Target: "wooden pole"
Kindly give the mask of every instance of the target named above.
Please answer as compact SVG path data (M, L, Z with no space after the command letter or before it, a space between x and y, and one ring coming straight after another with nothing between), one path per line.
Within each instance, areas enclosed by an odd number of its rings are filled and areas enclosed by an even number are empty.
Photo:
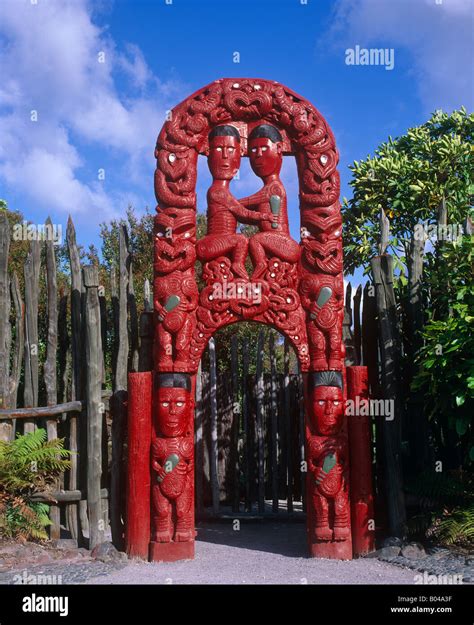
M247 336L243 338L242 354L243 373L242 378L242 417L243 433L244 455L245 496L245 511L250 512L252 508L250 492L250 472L251 466L250 449L249 418L249 402L247 382L247 373L249 369L249 346Z
M24 267L25 289L25 371L24 394L24 403L25 407L33 407L38 405L38 382L39 360L38 329L38 301L39 295L40 257L40 245L39 241L35 240L30 242L30 249ZM26 421L24 424L24 433L34 432L36 428L36 423Z
M257 349L256 378L256 428L258 459L258 513L263 514L265 510L265 494L264 471L264 426L263 419L264 397L264 377L263 373L264 339L264 333L261 329L258 336Z
M151 508L151 485L150 459L152 427L152 372L144 372L136 373L130 372L128 376L128 462L127 489L126 536L126 551L129 557L134 557L147 560L150 540Z
M86 363L87 443L87 503L89 522L89 549L93 549L104 540L104 523L101 506L102 444L102 415L101 406L102 350L100 308L98 293L99 280L97 266L90 265L83 268L84 284L86 289L85 312L86 338L85 353Z
M46 392L47 405L57 405L57 382L56 367L58 336L57 280L56 269L56 260L53 240L49 237L46 242L46 270L48 325L46 359L44 366L44 380ZM60 510L58 506L52 505L49 512L51 522L50 531L50 540L58 540L60 537ZM49 418L46 422L48 441L56 439L58 434L56 418ZM46 221L46 232L49 225L52 230L52 223L49 216Z
M24 354L24 304L21 297L19 282L16 272L14 272L10 281L11 296L13 301L15 312L15 340L13 364L10 380L10 400L9 404L12 408L17 406L18 390L20 381L22 365Z
M123 465L122 460L126 414L127 388L127 372L129 348L127 303L128 303L129 272L130 266L130 253L128 247L128 235L127 230L124 225L119 232L119 251L120 267L118 325L118 350L115 376L114 393L112 400L112 456L111 479L111 525L113 542L117 548L123 549L123 534L124 528L122 516L122 499L124 494L122 469Z
M9 321L10 313L10 281L8 273L8 265L10 241L10 227L7 215L6 213L0 213L0 409L10 408L9 375L10 348L9 339L10 325ZM11 440L13 433L13 423L10 421L6 421L0 424L0 440L7 442Z
M353 315L353 340L355 352L355 356L356 364L359 365L362 363L361 348L361 324L360 307L362 295L362 287L360 283L356 290L353 301L354 308Z
M212 495L212 506L214 515L219 513L219 502L218 465L218 451L217 428L217 389L215 341L212 337L209 341L210 382L211 432L210 467L210 472Z
M300 461L300 470L301 490L302 508L305 513L306 510L306 475L307 471L303 471L303 463L305 460L305 404L304 397L303 378L298 362L299 373L298 377L299 423L299 439Z
M81 344L82 328L82 295L83 287L81 266L74 225L69 215L67 226L66 237L70 264L71 280L71 353L72 359L71 400L78 400L83 398L82 389L82 348ZM86 441L80 441L79 422L75 415L70 419L69 428L69 448L73 453L71 457L71 464L69 474L69 490L76 490L84 485L79 483L78 468L79 470L78 455L80 444ZM66 508L67 522L72 538L78 541L82 541L82 530L79 524L79 509L77 503L73 503Z
M279 504L278 491L278 417L277 394L277 374L276 357L274 341L274 334L272 333L269 338L269 347L271 374L271 460L271 477L272 499L272 512L278 513Z
M238 335L233 335L231 342L231 371L232 387L231 392L232 414L232 451L231 458L233 469L233 485L232 508L232 512L239 512L240 504L240 477L239 454L240 415L239 390L238 361Z
M288 340L285 338L284 349L284 404L286 436L286 454L287 476L287 512L289 513L293 512L293 494L292 490L293 484L292 442L292 435L290 403L290 379L289 375L290 357L290 348Z
M130 371L138 371L139 361L139 336L138 317L133 276L133 263L130 261L129 277L128 300L128 306L130 317L130 348L129 359L130 357L129 368Z
M38 419L51 417L69 413L80 413L83 408L82 402L78 401L73 401L53 406L43 407L21 408L15 408L0 410L0 420L17 419Z
M398 398L399 394L398 372L397 361L396 327L394 327L393 260L390 255L377 256L370 261L376 289L376 299L379 322L380 348L382 367L382 379L385 399L393 402L394 408L394 413L392 421L384 417L382 426L385 460L387 469L386 474L387 497L390 533L394 536L403 537L405 530L405 522L406 516L402 480L401 457L401 423Z
M345 303L343 325L343 341L346 349L345 362L346 366L352 365L356 365L356 357L354 345L354 340L351 327L352 327L352 287L350 282L347 283L345 294Z

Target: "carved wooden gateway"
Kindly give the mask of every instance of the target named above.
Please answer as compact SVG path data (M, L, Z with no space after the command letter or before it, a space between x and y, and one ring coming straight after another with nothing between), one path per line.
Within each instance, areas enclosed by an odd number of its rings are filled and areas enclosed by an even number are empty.
M363 539L356 552L367 551L373 539L370 515L370 469L361 493L352 493L352 514L358 527L351 530L348 429L343 409L347 395L342 336L343 300L342 228L339 198L338 154L332 132L319 112L306 100L277 82L263 79L220 79L201 89L174 108L159 135L156 146L155 191L158 203L155 220L154 297L155 330L154 345L155 372L129 374L129 453L127 511L127 549L130 554L162 562L194 556L194 397L196 372L206 344L219 328L240 321L258 321L272 326L288 338L297 355L304 380L307 480L307 523L309 551L312 556L349 559L353 554L352 539L354 530ZM289 232L286 190L279 176L284 154L296 157L300 190L301 242L292 239ZM206 155L213 180L207 194L207 234L196 242L196 192L198 154ZM253 195L236 199L229 187L245 155L262 187ZM367 434L358 429L358 448L364 447L365 460L370 463ZM249 238L237 232L239 223L256 225L258 232ZM195 260L202 262L204 286L200 292L196 283ZM351 379L364 387L363 375L350 375ZM249 255L254 269L248 276L245 262Z

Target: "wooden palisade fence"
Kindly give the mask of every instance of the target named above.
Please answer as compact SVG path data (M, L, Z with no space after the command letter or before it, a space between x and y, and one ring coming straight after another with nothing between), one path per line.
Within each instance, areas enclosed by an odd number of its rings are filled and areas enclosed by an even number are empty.
M97 266L82 266L73 223L69 218L66 235L69 260L70 291L58 290L55 250L52 241L46 241L43 255L41 242L31 241L24 269L24 294L20 292L18 275L9 272L10 229L6 215L0 215L0 439L7 440L20 433L44 426L49 438L66 437L66 447L74 452L70 469L62 478L52 498L50 537L58 540L64 527L79 544L94 546L103 541L110 527L113 542L119 547L123 546L125 510L127 372L152 370L153 314L149 283L145 284L144 310L138 315L134 291L132 260L125 226L119 231L119 265L110 277L110 294L100 285ZM245 515L301 517L305 509L304 434L304 412L301 375L290 367L290 346L271 334L267 341L263 330L259 333L256 363L250 362L248 339L231 339L231 372L218 372L215 343L219 336L209 342L207 365L201 368L196 391L196 505L198 518ZM382 290L377 280L375 286L358 287L352 299L351 285L347 285L344 330L347 364L363 364L369 367L371 397L381 397L382 382L386 389L389 372L380 367L379 356L386 349L385 328L377 326L377 306L381 305ZM375 484L379 505L385 492L384 459L390 451L383 420L374 419L372 430ZM45 269L47 325L43 364L38 349L38 313L41 272ZM43 406L39 406L40 371L43 375ZM277 346L284 353L278 371L276 353ZM256 375L247 373L252 363ZM106 388L106 379L111 380L111 388ZM377 512L384 517L380 504Z

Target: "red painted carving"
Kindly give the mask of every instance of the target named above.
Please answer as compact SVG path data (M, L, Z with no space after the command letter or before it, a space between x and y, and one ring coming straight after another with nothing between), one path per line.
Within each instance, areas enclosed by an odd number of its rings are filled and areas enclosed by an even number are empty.
M364 555L374 550L375 546L374 504L373 499L371 450L370 420L368 407L369 393L368 372L366 366L348 366L347 371L348 398L354 403L347 419L350 448L351 480L351 511L353 550L354 556ZM365 412L359 408L366 401Z
M193 416L194 403L191 392L192 386L190 376L172 372L171 374L155 374L154 430L155 434L151 444L152 492L152 543L191 542L195 537L194 523L194 457ZM159 553L154 545L155 553Z
M151 495L150 472L150 452L152 428L152 372L128 373L128 458L126 532L125 540L128 557L135 558L148 559L150 536L150 507Z
M306 433L308 473L307 480L308 499L312 504L308 512L311 517L309 539L311 553L323 557L334 557L334 551L338 557L352 558L348 470L348 450L347 437L344 427L344 406L343 381L341 372L325 371L309 374L307 408L309 413L307 418ZM327 549L327 543L337 543L337 549Z
M344 373L344 348L342 342L343 296L341 223L339 196L338 156L333 135L321 115L308 101L276 82L257 79L221 79L200 90L173 109L156 142L155 191L158 203L155 227L154 289L155 339L154 437L151 445L152 465L152 538L149 558L163 561L192 556L194 542L192 389L199 361L210 337L222 326L246 319L271 325L287 336L296 350L302 372L333 372L336 378ZM346 426L341 408L333 402L342 391L328 383L318 386L316 403L307 399L307 449L312 487L308 501L308 524L311 554L345 558L351 557L350 522L348 495L348 462ZM302 243L295 242L289 234L286 191L280 177L283 154L295 156L298 169ZM196 242L196 187L198 153L206 155L213 180L207 195L208 230L205 236ZM233 195L230 184L239 168L242 156L248 156L253 171L262 183L260 190L240 200ZM248 239L237 230L242 223L256 225L259 231ZM198 292L194 269L196 258L201 262L204 287ZM322 413L318 401L331 401L335 417ZM328 454L336 463L326 476L322 474ZM169 473L165 467L170 458L178 461ZM249 277L245 263L249 256L253 267ZM183 387L183 378L191 382L191 391ZM176 414L172 415L170 406L176 406Z

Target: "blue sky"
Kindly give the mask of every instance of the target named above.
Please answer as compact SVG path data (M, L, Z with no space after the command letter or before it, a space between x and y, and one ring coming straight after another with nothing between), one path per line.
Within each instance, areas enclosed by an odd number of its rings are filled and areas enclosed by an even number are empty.
M437 107L450 111L463 105L473 110L473 4L472 0L306 0L183 0L128 0L102 1L70 0L1 0L0 13L0 196L34 222L41 224L48 215L65 229L68 213L74 217L79 243L100 245L98 223L122 215L129 202L139 211L156 206L153 192L154 144L167 110L204 85L221 77L253 77L277 80L310 100L325 117L333 130L340 153L341 195L350 196L348 164L367 156L386 138L404 133L408 127L422 123ZM357 46L369 48L393 48L395 64L391 72L382 66L346 66L346 50ZM299 227L296 170L290 156L285 161L283 177L288 191L292 234L297 239ZM244 161L240 179L232 184L237 198L255 190L259 185ZM199 210L205 210L205 191L209 183L206 162L201 158L198 188ZM240 52L240 63L233 63L233 52ZM98 170L105 170L105 180L98 180ZM38 121L31 121L31 110L37 111Z

